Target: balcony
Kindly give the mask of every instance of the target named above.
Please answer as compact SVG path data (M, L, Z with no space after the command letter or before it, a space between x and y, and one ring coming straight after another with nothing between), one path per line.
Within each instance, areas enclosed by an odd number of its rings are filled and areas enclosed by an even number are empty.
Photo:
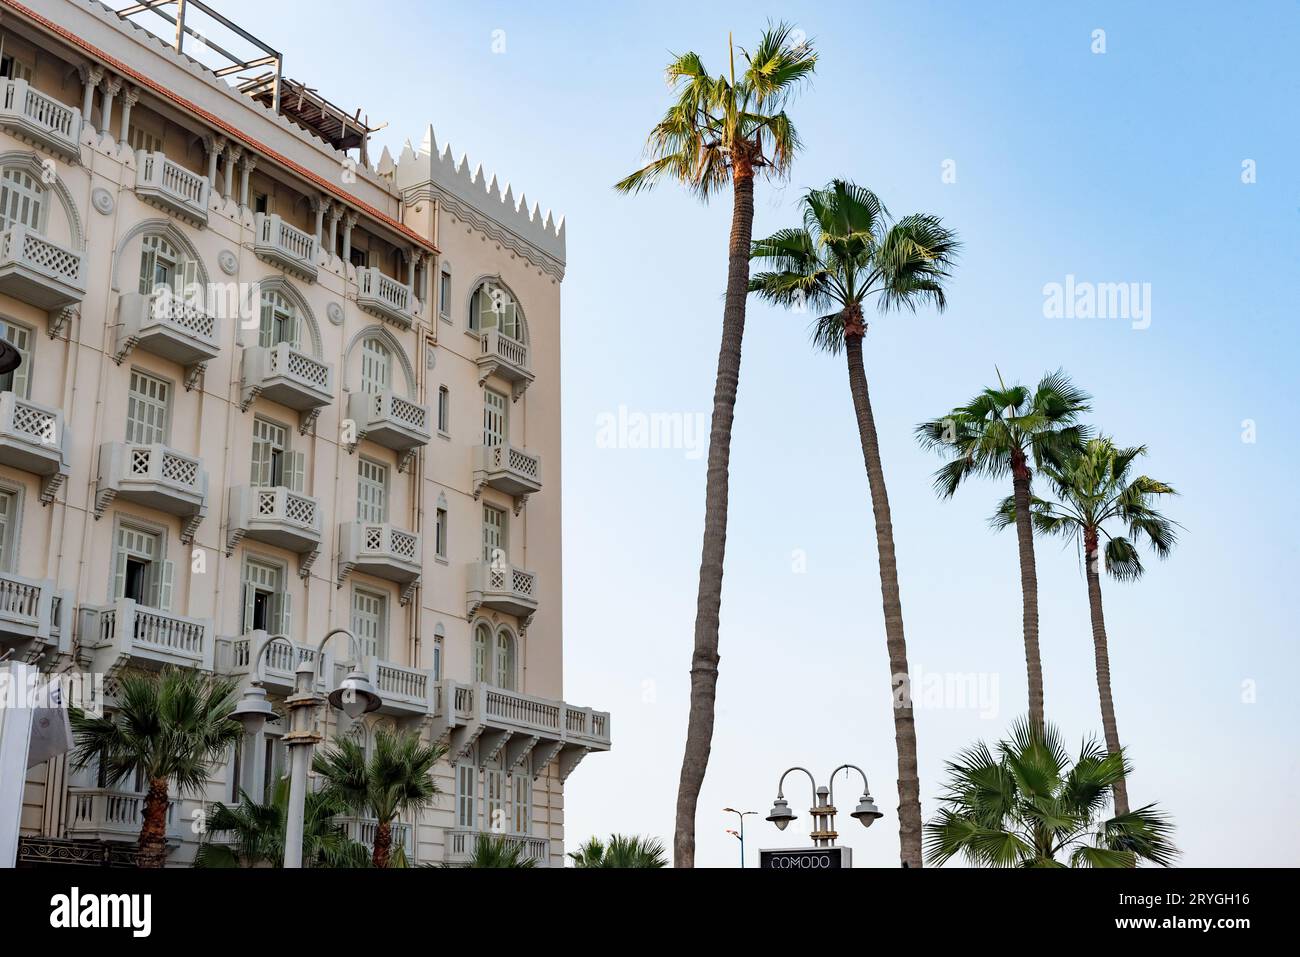
M19 469L42 477L40 500L47 504L52 501L69 473L69 443L62 410L21 398L14 392L0 393L0 464Z
M398 395L391 390L376 393L356 392L349 395L348 416L356 423L356 444L364 438L403 454L398 471L403 471L418 448L428 444L431 437L428 425L428 409Z
M255 218L253 251L258 257L308 282L315 282L318 272L317 262L318 248L317 238L284 222L278 214L256 213Z
M483 385L490 376L495 375L512 384L512 397L515 401L524 393L535 377L529 368L527 346L493 329L480 332L480 353L477 359L479 371L479 386Z
M207 362L217 357L220 351L217 318L195 303L167 290L150 293L126 293L119 297L119 323L116 328L115 361L120 364L137 346L143 350L178 363L191 371L186 380L187 388L191 388Z
M116 497L188 519L181 533L182 542L189 544L206 511L208 479L199 459L182 453L161 444L141 445L107 441L100 445L95 510L98 518Z
M430 717L436 710L438 686L431 671L414 668L378 658L367 654L360 669L368 675L372 685L381 697L380 713L398 716ZM337 687L350 669L348 664L340 662L335 665L333 687Z
M405 585L401 598L404 605L409 598L410 592L420 579L422 568L421 536L397 528L389 524L346 522L339 526L340 547L338 585L354 570Z
M284 343L269 347L252 347L244 349L241 373L241 410L246 410L254 399L261 396L300 413L300 432L306 432L311 428L320 409L334 401L332 366Z
M279 640L266 650L262 665L263 686L266 690L286 695L294 691L296 668L304 661L315 665L317 661L316 648L294 643L292 647ZM218 673L251 680L253 676L251 664L252 657L266 642L268 635L266 631L255 631L237 638L218 640L215 655L216 669ZM325 685L327 676L331 673L326 652L326 668L317 668L316 690L323 693L329 690Z
M136 152L137 171L136 192L143 200L172 213L198 227L207 225L210 184L206 177L189 170L167 158L164 153L140 150Z
M358 286L357 303L359 307L385 321L390 322L404 329L409 329L418 316L417 307L418 302L411 289L404 284L384 274L376 266L358 268L357 275Z
M57 592L54 581L30 579L7 572L0 572L0 648L14 651L15 658L34 665L49 652L70 655L72 650L72 614L74 602L72 592Z
M349 838L362 844L373 853L375 836L379 822L373 818L339 817L334 820L343 827L345 833ZM415 863L414 828L410 823L395 821L391 823L391 852L395 852L398 847L402 848L409 863Z
M609 714L572 706L562 701L541 698L480 683L471 685L444 679L433 724L435 737L448 742L450 760L454 761L477 743L480 759L486 762L501 757L503 770L510 771L530 760L532 777L539 777L553 759L558 758L561 781L567 777L586 754L592 751L606 751L610 749Z
M84 299L86 284L84 255L50 240L22 225L14 225L0 234L0 292L47 311L55 311Z
M245 538L280 547L299 555L299 576L306 578L320 550L322 536L322 520L320 507L316 498L282 487L261 487L237 486L230 489L227 543L227 556Z
M499 562L478 562L468 565L468 615L473 616L483 607L521 618L521 626L525 626L538 608L538 591L535 573Z
M82 652L89 653L92 671L107 673L125 667L157 669L167 664L213 670L214 645L211 620L190 618L167 611L141 606L130 599L122 598L107 606L83 606L79 609L80 623L78 631Z
M66 829L68 838L106 841L137 841L141 829L146 795L142 792L116 789L71 787L67 790ZM182 834L177 822L177 800L171 799L168 803L166 818L166 833L169 843L179 843Z
M33 89L22 79L0 80L0 127L18 137L74 163L79 163L81 158L80 145L82 118L80 111Z
M471 829L456 828L445 831L444 863L451 865L465 865L471 859L476 841L480 833L486 833L494 840L501 840L509 844L521 844L524 848L523 856L536 862L535 867L548 867L550 854L548 838L502 833L482 832Z
M478 498L484 487L491 487L515 498L515 509L516 515L529 495L540 491L540 457L521 449L503 443L502 445L477 447L474 474L474 497Z

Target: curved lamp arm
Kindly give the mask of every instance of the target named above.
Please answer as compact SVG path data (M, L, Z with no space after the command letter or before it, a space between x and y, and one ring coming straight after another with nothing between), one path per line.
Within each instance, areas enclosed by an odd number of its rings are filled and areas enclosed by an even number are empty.
M834 796L833 798L835 776L840 770L851 769L856 770L862 778L864 783L864 794L870 794L870 790L868 781L864 771L858 766L851 764L842 764L830 773L830 803L834 806Z
M807 775L811 783L813 794L813 805L817 806L817 787L814 776L807 769L800 766L795 766L786 770L782 775L779 781L777 799L784 799L783 788L785 777L793 771L801 771Z
M316 662L314 666L307 666L319 675L324 656L323 653L325 645L335 636L339 634L347 635L349 641L350 653L355 664L359 666L361 662L360 645L355 635L347 628L339 627L331 630L322 638L317 647Z
M260 686L264 683L264 663L266 653L272 645L278 642L286 643L292 652L293 645L290 639L284 635L274 635L267 638L256 652L252 661L253 683Z

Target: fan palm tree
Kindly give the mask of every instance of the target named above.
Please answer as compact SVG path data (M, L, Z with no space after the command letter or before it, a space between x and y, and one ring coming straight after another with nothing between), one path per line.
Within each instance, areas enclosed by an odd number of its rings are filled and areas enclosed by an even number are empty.
M313 770L324 778L323 792L339 805L356 814L374 817L377 824L373 850L373 867L389 868L392 845L392 824L399 815L412 815L431 805L441 791L432 778L433 765L447 753L444 745L423 745L417 733L399 734L382 727L376 735L374 753L368 760L363 746L351 738L340 738L313 758Z
M894 698L894 717L898 768L900 847L903 864L910 867L922 866L921 817L915 724L907 687L908 665L891 514L863 359L863 341L867 328L862 310L871 296L881 313L897 308L914 311L920 303L931 303L941 312L946 306L944 288L958 245L955 234L933 216L911 215L891 225L887 211L872 191L837 179L822 190L810 190L803 198L803 226L780 231L753 244L752 258L771 268L754 276L749 287L766 300L788 306L807 306L822 314L812 325L813 344L833 355L844 352L874 515L891 690L900 684L905 693Z
M117 706L110 715L95 717L75 707L69 714L77 741L72 754L73 768L84 769L97 762L105 786L113 787L128 777L142 781L146 790L136 864L142 868L162 868L167 855L166 822L170 787L174 785L181 795L199 794L206 785L210 770L228 757L231 748L243 733L241 725L230 716L236 705L237 681L196 671L169 667L157 674L125 672L119 681Z
M465 863L457 865L443 865L447 867L482 868L510 868L515 869L534 868L538 865L536 860L526 855L526 847L522 842L509 840L503 835L496 835L481 831L475 838L473 850Z
M663 844L658 838L629 835L611 834L607 842L593 836L576 851L568 854L575 868L617 868L626 869L641 868L651 869L667 867L667 861Z
M1078 758L1071 763L1055 727L1022 720L1013 725L1011 739L999 743L995 752L980 741L947 764L949 778L938 817L926 824L926 853L931 863L941 864L959 855L976 867L1133 867L1144 861L1169 867L1179 853L1172 842L1173 822L1153 805L1103 818L1109 792L1131 770L1122 752L1108 753L1094 740L1084 742Z
M1116 754L1121 748L1111 689L1108 643L1101 592L1101 569L1120 581L1135 581L1143 574L1138 545L1145 542L1160 559L1167 557L1177 541L1176 524L1162 515L1153 505L1161 496L1177 494L1170 485L1144 475L1131 476L1134 461L1147 453L1145 447L1119 448L1107 437L1090 439L1081 451L1058 467L1046 466L1042 471L1055 493L1055 500L1031 499L1031 514L1034 526L1041 533L1065 536L1081 549L1088 593L1097 680L1105 741L1108 751ZM991 520L995 528L1004 528L1016 520L1015 500L1007 498ZM1115 807L1121 815L1130 807L1123 777L1114 784ZM1111 533L1107 527L1108 522L1126 527L1128 535Z
M207 813L205 838L195 857L194 866L199 868L282 867L289 789L289 779L285 777L277 781L268 804L259 803L243 790L236 805L214 804ZM366 868L371 864L371 852L362 844L347 837L334 818L347 810L334 797L324 792L310 792L306 795L303 835L303 858L308 866Z
M950 459L936 472L934 487L939 497L950 498L966 478L979 475L1001 479L1011 475L1021 575L1023 632L1027 669L1030 719L1041 728L1044 723L1044 693L1039 643L1037 580L1029 505L1034 467L1061 464L1089 438L1087 429L1076 422L1089 408L1089 395L1074 386L1062 370L1044 376L1033 391L1022 385L1006 386L999 373L999 388L987 388L965 405L955 408L946 416L920 424L915 430L920 443Z
M717 365L707 470L705 515L691 671L691 704L678 792L673 861L679 867L693 867L696 808L709 757L713 726L718 664L718 633L727 523L730 443L742 352L756 176L785 177L800 142L784 107L795 90L815 72L816 56L808 42L800 40L791 26L780 24L767 28L753 52L741 50L740 73L729 38L729 72L711 77L698 53L675 56L666 71L677 98L652 130L646 143L650 162L616 184L618 191L636 193L666 179L678 182L704 202L730 183L733 203L721 345Z

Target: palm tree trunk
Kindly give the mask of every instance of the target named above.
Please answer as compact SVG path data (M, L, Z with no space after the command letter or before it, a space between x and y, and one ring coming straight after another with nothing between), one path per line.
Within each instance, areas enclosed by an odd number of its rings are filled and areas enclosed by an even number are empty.
M861 335L847 335L846 350L850 387L868 479L875 525L887 649L890 668L898 770L900 848L902 865L913 869L922 867L922 826L915 727L910 691L910 682L890 508L863 361ZM900 684L905 694L898 695Z
M137 844L137 868L163 868L168 852L166 844L166 821L168 805L168 782L166 778L159 778L150 780L143 807L143 822Z
M1121 748L1112 696L1107 637L1105 625L1100 580L1100 559L1097 530L1086 530L1085 534L1086 572L1097 681L1105 740L1108 752L1117 753ZM1112 787L1116 815L1128 814L1129 806L1125 781L1121 779Z
M729 245L729 265L724 307L722 336L717 368L707 468L705 518L692 658L690 711L677 799L674 844L674 867L693 867L695 844L694 826L697 804L711 750L718 669L719 617L726 540L729 482L729 451L740 368L748 282L753 213L753 170L739 162L733 172L733 217Z
M1023 632L1028 680L1029 713L1032 724L1041 731L1045 722L1043 675L1040 655L1036 568L1030 512L1030 477L1024 453L1017 450L1013 455L1012 465L1014 502L1020 566L1023 609Z
M377 823L372 858L372 863L375 868L386 869L389 865L391 846L391 838L392 834L391 821L381 819Z

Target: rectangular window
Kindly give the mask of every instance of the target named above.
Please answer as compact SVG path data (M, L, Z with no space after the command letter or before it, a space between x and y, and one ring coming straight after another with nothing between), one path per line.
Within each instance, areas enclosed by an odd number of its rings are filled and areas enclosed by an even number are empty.
M458 828L471 829L476 828L476 769L472 764L462 763L457 765L456 782L456 822Z
M358 479L357 522L373 524L383 524L386 520L388 470L387 466L361 457L358 462Z
M439 316L445 319L450 319L451 277L449 272L444 271L440 273L439 286Z
M31 82L33 70L31 66L15 59L12 55L5 54L0 59L0 77L12 79L22 79Z
M508 436L507 419L507 411L508 403L505 396L490 389L484 389L483 445L491 447L506 444Z
M438 558L447 559L447 527L448 517L446 509L438 508L435 513L435 553Z
M269 212L269 197L266 193L258 192L254 192L253 203L254 212L265 214Z
M170 610L172 601L173 567L171 562L163 560L163 540L159 533L124 525L118 528L114 564L114 579L111 599L126 598L146 607Z
M247 558L244 566L243 583L244 614L242 631L246 634L255 630L265 631L272 635L292 633L291 596L287 593L284 568L274 564Z
M16 493L7 491L0 491L0 570L13 571L14 542L16 537L20 515L18 509L18 499ZM0 611L5 610L0 606Z
M19 354L21 361L17 368L9 372L0 374L0 392L11 391L23 398L30 398L30 382L32 355L30 329L5 320L0 322L0 338L9 343Z
M483 561L495 564L506 564L506 516L503 510L490 506L485 505L483 515Z
M135 444L165 443L167 439L168 413L170 397L170 383L133 369L130 374L127 419L126 441Z
M532 776L525 770L515 772L512 776L512 810L513 814L512 829L515 834L525 835L531 833Z
M434 641L432 663L433 678L435 682L442 680L442 657L443 645L441 637L436 637Z
M504 807L504 772L499 769L485 769L484 774L484 783L485 799L484 810L485 814L484 827L494 833L502 833L507 829L508 823Z
M290 431L284 426L261 418L255 418L253 425L252 458L250 483L255 487L268 488L283 486L299 492L303 491L305 464L303 452L294 453L289 450Z
M133 151L159 152L163 151L163 140L161 136L142 128L133 121L128 136L128 144Z
M449 389L445 386L441 386L438 391L437 412L437 423L438 431L443 434L449 434Z
M361 647L362 654L368 657L384 658L386 653L386 611L387 599L384 595L356 588L353 594L352 629Z

